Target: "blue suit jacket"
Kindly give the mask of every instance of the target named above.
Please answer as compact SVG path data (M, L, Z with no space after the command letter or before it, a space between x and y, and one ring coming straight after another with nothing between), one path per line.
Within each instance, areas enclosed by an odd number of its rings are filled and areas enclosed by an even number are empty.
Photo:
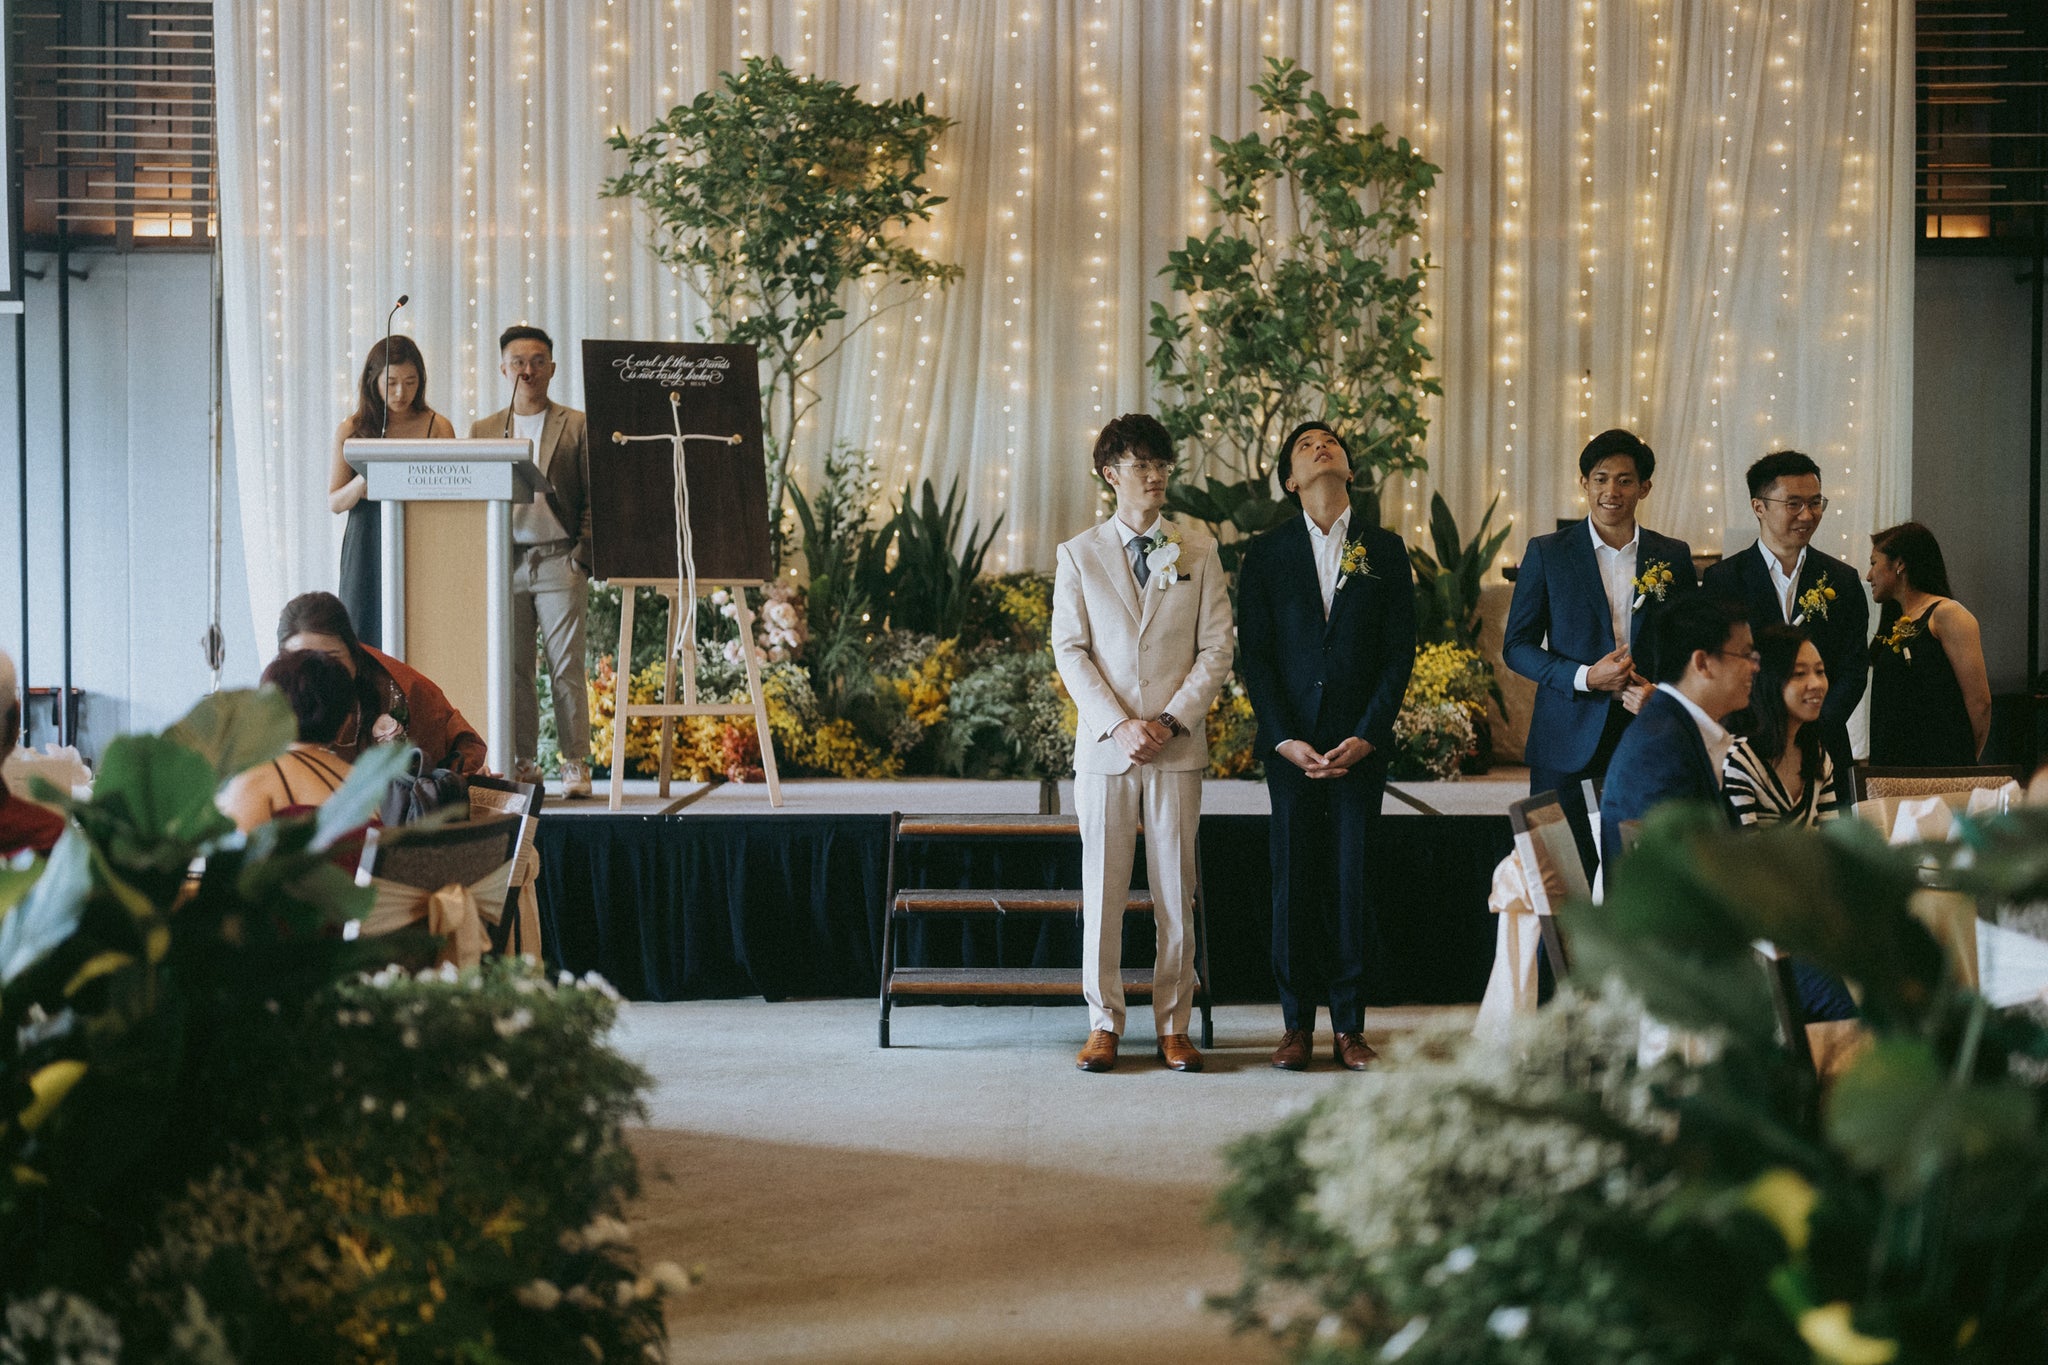
M1337 590L1326 621L1305 516L1295 518L1251 541L1243 555L1238 584L1238 667L1258 722L1257 752L1262 761L1273 763L1272 750L1287 739L1304 739L1322 753L1351 735L1372 743L1378 756L1392 752L1395 723L1414 663L1416 623L1412 568L1402 539L1378 525L1360 529L1354 514L1351 537L1366 544L1370 573L1348 577Z
M1603 859L1611 863L1621 848L1621 822L1641 819L1655 807L1673 800L1707 800L1727 809L1699 729L1690 713L1666 692L1655 690L1623 734L1609 764L1601 797Z
M1525 753L1529 766L1576 773L1591 763L1616 694L1574 690L1577 667L1594 663L1617 647L1608 603L1588 525L1583 520L1563 530L1530 540L1518 571L1504 636L1503 659L1510 669L1538 684ZM1674 579L1666 600L1698 586L1688 544L1639 526L1638 573L1659 562L1670 567ZM1631 613L1630 644L1634 646L1655 599Z
M1799 577L1797 592L1803 596L1825 577L1838 594L1825 617L1800 623L1819 650L1828 674L1829 690L1819 719L1846 740L1846 723L1868 687L1869 610L1860 577L1852 567L1809 546ZM1785 620L1760 542L1707 568L1702 584L1707 591L1740 604L1753 630Z

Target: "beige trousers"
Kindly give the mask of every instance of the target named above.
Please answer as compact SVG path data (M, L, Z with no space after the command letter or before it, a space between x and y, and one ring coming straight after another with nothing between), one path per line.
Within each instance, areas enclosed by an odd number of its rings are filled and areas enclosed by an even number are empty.
M1196 839L1203 773L1200 769L1169 771L1141 763L1119 774L1076 773L1074 790L1083 846L1083 991L1089 1006L1091 1028L1124 1033L1125 1000L1121 977L1123 908L1128 896L1139 827L1145 830L1146 869L1155 907L1156 947L1152 1004L1157 1034L1187 1033L1195 985L1192 907L1196 881Z
M558 741L562 757L588 765L591 761L589 710L585 657L586 577L576 569L572 556L574 543L566 540L539 547L515 546L512 592L514 760L527 763L538 759L538 693L536 677L536 635L550 676Z

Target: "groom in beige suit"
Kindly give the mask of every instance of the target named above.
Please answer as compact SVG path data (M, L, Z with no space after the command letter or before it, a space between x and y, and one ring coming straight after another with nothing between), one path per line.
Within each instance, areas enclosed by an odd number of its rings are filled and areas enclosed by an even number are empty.
M1232 664L1234 641L1227 582L1212 538L1197 529L1170 524L1160 518L1174 457L1171 438L1155 417L1126 413L1104 427L1093 452L1094 467L1116 493L1117 515L1058 548L1051 637L1058 670L1077 708L1075 800L1083 847L1083 984L1092 1030L1076 1062L1085 1071L1113 1070L1126 1013L1121 971L1122 924L1137 834L1142 824L1157 936L1152 1003L1160 1056L1172 1070L1200 1071L1203 1059L1186 1034L1194 989L1194 937L1190 926L1202 777L1208 761L1204 719Z

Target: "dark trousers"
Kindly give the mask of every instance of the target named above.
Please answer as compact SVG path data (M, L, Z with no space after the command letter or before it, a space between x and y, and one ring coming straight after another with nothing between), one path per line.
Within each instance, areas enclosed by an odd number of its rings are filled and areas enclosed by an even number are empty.
M1366 966L1378 953L1378 932L1368 893L1367 838L1381 808L1387 764L1377 753L1340 778L1310 779L1278 754L1267 757L1266 770L1272 808L1270 852L1273 895L1272 960L1286 1029L1312 1029L1317 1005L1328 1006L1333 1032L1362 1031Z
M1586 870L1587 881L1590 886L1599 861L1581 785L1584 780L1603 781L1610 760L1631 717L1617 699L1610 706L1600 739L1591 760L1585 768L1573 772L1532 765L1530 769L1530 795L1556 792L1560 807L1572 830Z

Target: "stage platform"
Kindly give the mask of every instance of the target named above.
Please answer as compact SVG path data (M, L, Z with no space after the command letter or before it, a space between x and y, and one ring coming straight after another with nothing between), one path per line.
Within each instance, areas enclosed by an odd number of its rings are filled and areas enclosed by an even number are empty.
M609 813L604 798L546 804L539 832L543 932L548 960L577 973L596 969L632 1000L827 998L878 995L892 814L1029 814L1041 810L1039 783L908 779L890 782L798 780L783 783L784 806L774 809L762 784L676 784L665 801L650 781L628 783L628 809ZM1493 867L1512 849L1506 806L1526 793L1526 769L1500 769L1482 779L1400 786L1416 805L1390 794L1371 838L1377 939L1367 997L1373 1005L1473 1003L1482 997L1496 937L1486 903ZM1211 985L1218 1002L1262 1002L1276 998L1270 963L1269 810L1264 783L1210 780L1204 784L1200 864L1208 927ZM897 883L905 887L1038 889L1079 886L1080 848L1071 837L906 840L898 849ZM1079 916L982 917L978 923L943 921L909 926L902 965L1080 967ZM1126 924L1124 964L1147 967L1152 955L1152 926L1134 918ZM1072 811L1071 783L1061 785L1061 809ZM1143 885L1142 855L1133 880Z
M673 783L668 797L662 797L653 779L628 779L619 815L820 815L914 813L980 814L1031 813L1040 810L1040 784L1035 781L984 781L932 778L873 781L813 778L782 781L783 807L771 806L765 783ZM1528 770L1521 767L1497 767L1485 776L1449 782L1391 783L1382 808L1384 814L1504 815L1508 804L1528 794ZM1267 789L1262 781L1206 779L1203 786L1204 815L1270 815ZM600 780L591 799L568 801L548 798L545 814L577 816L612 814L608 807L608 782ZM1072 780L1060 782L1060 810L1073 811Z

